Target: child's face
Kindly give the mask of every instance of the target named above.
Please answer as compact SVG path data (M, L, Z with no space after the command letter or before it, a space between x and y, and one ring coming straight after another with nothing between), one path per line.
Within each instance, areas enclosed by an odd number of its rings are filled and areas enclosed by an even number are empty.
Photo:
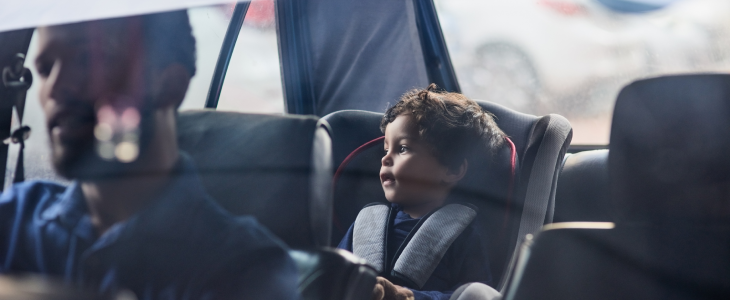
M416 125L410 115L400 115L386 127L384 144L385 154L381 161L380 177L381 183L388 201L406 206L442 202L448 194L450 187L449 181L452 177L447 167L440 163L430 150L429 145L420 140Z

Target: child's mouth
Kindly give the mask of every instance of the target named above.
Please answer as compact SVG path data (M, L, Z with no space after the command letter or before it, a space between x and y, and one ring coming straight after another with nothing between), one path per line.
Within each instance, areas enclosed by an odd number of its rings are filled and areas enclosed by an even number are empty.
M390 186L394 184L395 180L393 176L389 174L381 174L380 176L381 182L383 186Z

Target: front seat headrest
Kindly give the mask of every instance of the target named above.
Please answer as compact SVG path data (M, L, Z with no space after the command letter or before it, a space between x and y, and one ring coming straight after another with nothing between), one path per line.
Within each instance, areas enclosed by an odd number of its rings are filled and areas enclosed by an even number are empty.
M674 222L684 220L692 222L704 222L727 218L730 214L730 96L730 75L714 75L704 74L661 77L634 82L623 89L618 96L613 117L610 141L609 169L612 198L619 217L623 221Z

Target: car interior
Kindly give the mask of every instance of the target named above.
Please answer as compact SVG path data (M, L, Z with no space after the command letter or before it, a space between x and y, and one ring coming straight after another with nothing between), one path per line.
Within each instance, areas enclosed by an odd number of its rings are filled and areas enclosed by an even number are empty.
M471 40L450 40L460 16L446 14L452 8L440 0L375 1L371 4L348 0L257 0L231 3L210 0L201 5L184 6L192 17L197 8L223 15L212 56L202 79L202 97L196 105L184 103L177 117L179 147L192 158L208 194L233 215L251 215L287 245L299 271L299 292L304 300L370 300L378 272L362 258L336 247L365 204L387 202L378 176L383 155L383 132L379 129L384 110L404 92L433 82L446 91L463 92L491 114L509 138L493 157L484 152L483 160L470 162L470 172L454 192L475 206L496 289L507 299L730 299L730 157L730 75L725 75L730 69L730 43L707 46L726 55L698 68L655 71L662 62L652 56L653 71L618 79L611 77L578 94L558 98L546 90L527 106L505 99L483 99L466 83L482 79L509 86L492 77L508 78L507 73L477 69L477 60L460 56ZM0 22L0 128L3 187L27 180L61 180L48 174L47 158L35 150L47 146L34 140L45 134L31 123L41 114L35 103L31 52L35 27L106 17L99 15L66 20L62 15L28 25ZM250 79L264 73L260 65L237 63L245 46L234 47L244 39L274 41L278 48L274 70L276 94L260 92L284 107L278 111L221 108L239 81L255 88L269 88L267 84ZM630 0L587 1L609 13L615 24L653 24L670 10L678 20L687 17L672 7L698 2L696 12L713 5L701 0L652 1ZM97 299L57 285L5 274L0 277L0 299ZM588 14L584 1L537 1L559 15ZM119 12L119 17L177 9L180 5L163 4L140 12ZM631 31L659 39L669 35L653 28ZM629 38L622 36L620 51L626 51ZM241 88L241 97L259 97ZM722 39L730 42L730 25ZM579 97L593 98L577 104ZM246 67L254 71L240 75Z

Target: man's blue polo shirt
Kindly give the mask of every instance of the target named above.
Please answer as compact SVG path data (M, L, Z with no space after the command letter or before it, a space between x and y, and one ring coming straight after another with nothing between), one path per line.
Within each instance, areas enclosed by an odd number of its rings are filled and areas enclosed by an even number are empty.
M182 155L176 174L158 198L147 207L124 222L116 224L100 237L92 226L80 184L76 182L67 187L51 182L34 181L17 184L0 196L0 273L23 273L28 272L54 275L64 279L66 283L107 293L113 293L121 289L131 290L141 299L297 299L297 269L281 243L251 217L235 217L226 212L207 195L189 159Z

